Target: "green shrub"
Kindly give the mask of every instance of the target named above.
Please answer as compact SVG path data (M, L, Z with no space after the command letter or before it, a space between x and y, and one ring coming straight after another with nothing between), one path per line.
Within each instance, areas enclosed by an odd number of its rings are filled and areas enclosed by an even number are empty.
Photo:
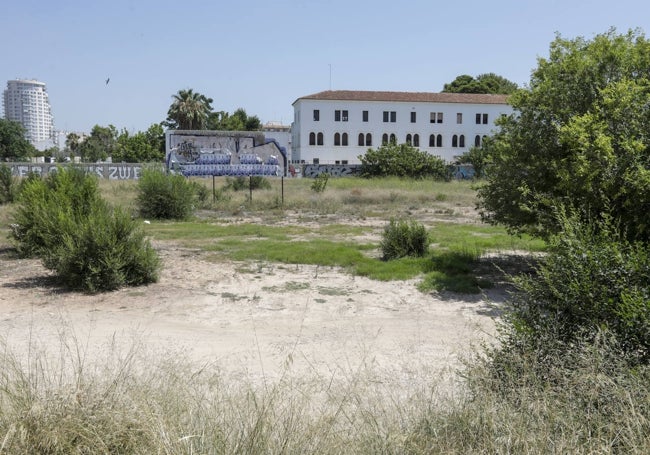
M389 224L385 227L382 240L380 245L383 255L383 260L390 260L408 256L422 257L426 254L429 242L428 235L423 225L414 221L399 220L391 219Z
M15 199L17 191L17 178L12 175L12 171L10 167L5 164L0 164L0 204L9 203L13 202Z
M144 231L137 228L134 220L123 210L110 210L102 201L98 201L90 213L76 224L72 230L64 231L61 243L48 250L43 259L46 267L55 271L61 282L71 288L80 289L90 293L115 290L125 286L134 286L157 281L160 262L158 257L148 241L144 237Z
M169 174L161 169L144 169L138 183L138 193L136 200L140 215L145 218L162 219L173 219L182 220L187 219L193 214L196 194L195 186L181 174Z
M553 237L550 243L551 251L538 268L536 276L524 276L515 280L518 290L513 299L514 309L511 318L514 330L511 335L514 342L527 344L538 350L540 340L558 339L562 345L569 346L578 342L592 340L599 331L609 332L616 338L625 352L644 363L650 363L650 256L647 243L629 242L609 221L587 224L575 218L568 219L564 216L562 233Z
M311 185L311 189L313 192L320 193L324 192L330 176L328 173L322 173L317 175Z
M54 271L61 282L70 287L92 292L116 289L125 285L137 285L156 281L159 267L159 259L130 216L121 210L111 210L99 195L96 177L76 168L59 169L44 179L34 179L27 182L20 194L18 207L15 213L12 234L21 255L40 257L46 267Z
M271 184L267 178L260 176L240 176L233 178L227 177L225 189L231 189L234 191L250 190L265 189L270 189L272 188Z
M392 143L381 146L376 149L368 149L365 155L358 156L362 165L360 174L364 177L381 177L390 176L414 178L431 178L439 180L450 180L450 172L447 165L441 158L420 150L407 144L396 144Z

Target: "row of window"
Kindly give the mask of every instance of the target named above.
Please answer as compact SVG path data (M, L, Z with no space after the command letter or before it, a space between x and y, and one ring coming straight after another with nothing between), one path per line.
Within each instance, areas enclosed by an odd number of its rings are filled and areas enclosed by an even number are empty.
M315 133L310 131L309 138L309 145L313 146L317 145L320 146L324 145L324 137L322 132ZM334 134L334 146L349 146L349 138L348 133L337 133ZM372 146L372 134L368 133L359 133L357 142L358 146ZM429 137L429 147L443 147L443 136L440 134L431 134ZM407 134L405 142L409 145L416 147L420 147L420 138L419 134ZM456 147L465 148L465 135L453 135L451 147ZM396 143L397 139L395 134L390 134L384 133L382 136L382 144ZM474 139L474 146L480 147L485 136L476 135Z
M337 122L347 122L349 118L349 110L334 110L334 120ZM383 111L382 118L384 123L397 123L397 115L396 111ZM442 112L430 112L430 123L443 123L443 119L444 117ZM476 124L488 124L488 119L489 117L487 113L476 113L475 120ZM369 122L369 111L365 109L362 113L362 122ZM313 112L313 121L320 121L320 110L316 109ZM410 112L410 123L417 123L417 112ZM456 124L463 124L463 113L456 113Z

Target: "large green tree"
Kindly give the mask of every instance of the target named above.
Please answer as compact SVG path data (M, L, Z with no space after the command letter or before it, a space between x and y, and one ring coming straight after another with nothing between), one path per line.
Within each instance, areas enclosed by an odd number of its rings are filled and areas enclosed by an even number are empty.
M226 131L257 131L261 129L261 120L256 116L248 116L244 108L238 108L232 115L225 111L214 112L210 114L208 122L208 129Z
M479 74L476 78L466 74L458 76L453 82L444 85L443 92L450 93L468 93L491 94L510 94L518 89L517 84L505 78L494 73Z
M35 154L36 150L30 142L25 137L25 128L18 122L5 119L0 119L0 159L23 160Z
M365 177L377 177L392 176L414 178L430 178L444 180L449 178L448 168L441 158L427 153L407 144L398 144L391 142L375 149L369 148L365 154L358 157L361 162L361 175Z
M165 152L164 149L164 133L161 125L157 124L152 124L146 132L138 132L132 135L125 129L118 135L116 146L112 156L114 162L148 162L163 161Z
M91 135L78 145L77 150L83 162L94 162L104 160L109 156L112 156L116 148L118 133L116 128L112 125L105 127L95 125L91 131Z
M212 110L212 99L190 89L186 90L180 90L177 94L173 95L173 101L168 111L168 115L167 119L164 123L169 129L188 130L199 130L206 129L209 116Z
M639 30L618 35L614 29L588 40L583 38L567 40L558 35L551 44L548 58L540 58L531 78L529 89L516 91L509 99L514 111L513 115L499 121L500 131L485 144L487 182L479 191L480 209L484 220L505 225L513 232L526 232L545 237L562 230L557 221L558 210L576 213L586 222L600 218L616 220L629 239L650 241L650 82L650 43Z

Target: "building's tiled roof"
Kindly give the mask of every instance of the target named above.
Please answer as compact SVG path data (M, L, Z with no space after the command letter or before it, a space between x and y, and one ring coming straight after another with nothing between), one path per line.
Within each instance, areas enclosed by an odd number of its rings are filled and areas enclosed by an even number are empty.
M480 104L507 104L508 95L478 94L452 93L407 92L374 91L329 90L298 98L296 101L305 99L312 100L355 101L407 102L457 103Z

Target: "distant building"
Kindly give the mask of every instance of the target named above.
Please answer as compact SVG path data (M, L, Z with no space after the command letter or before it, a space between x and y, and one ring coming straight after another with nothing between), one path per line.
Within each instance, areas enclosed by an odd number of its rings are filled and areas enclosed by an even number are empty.
M375 148L389 142L407 143L450 162L474 146L480 146L484 138L494 132L496 119L502 115L512 113L512 109L505 95L404 92L366 91L339 91L322 92L298 98L294 103L294 121L292 127L292 162L312 164L360 164L358 156L365 154L368 148Z
M4 92L3 101L5 119L16 121L22 124L26 131L26 138L34 145L41 144L50 141L54 135L54 123L45 83L34 80L17 79L8 81L7 88Z
M292 160L292 148L291 125L283 125L282 123L270 121L264 124L261 129L264 133L267 140L275 140L282 147L286 150L286 155L289 160Z

